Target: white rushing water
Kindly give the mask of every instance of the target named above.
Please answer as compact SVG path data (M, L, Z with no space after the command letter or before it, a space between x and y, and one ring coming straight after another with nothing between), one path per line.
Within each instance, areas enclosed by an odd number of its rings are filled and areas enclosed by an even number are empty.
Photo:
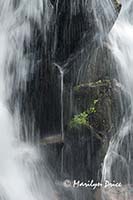
M125 114L123 117L122 123L120 127L117 132L112 138L110 142L109 147L104 160L102 174L102 181L109 180L111 183L116 182L121 182L123 186L121 187L120 191L126 190L123 194L120 192L119 196L116 197L113 193L108 193L108 195L103 194L103 199L128 199L126 200L132 199L130 191L130 188L133 183L133 124L133 67L133 0L121 0L122 8L118 18L109 34L109 41L108 45L112 52L114 56L116 63L118 73L118 77L120 84L124 90L125 95L128 103L126 105L123 109L125 110ZM117 190L117 188L113 188L115 189L110 190Z
M35 147L26 143L20 142L20 120L19 113L17 108L15 114L11 114L8 103L6 103L10 100L13 90L20 87L24 90L29 71L29 68L33 68L29 64L28 58L24 52L24 43L29 43L31 38L31 27L30 20L36 22L39 26L41 22L41 16L42 12L45 12L44 7L46 8L46 24L48 15L47 0L45 6L43 0L22 0L18 1L8 0L0 0L0 68L0 200L16 200L20 199L25 200L47 200L54 199L54 197L51 186L46 177L43 177L44 173L41 169L41 163L39 154ZM14 83L14 77L15 79L15 86Z

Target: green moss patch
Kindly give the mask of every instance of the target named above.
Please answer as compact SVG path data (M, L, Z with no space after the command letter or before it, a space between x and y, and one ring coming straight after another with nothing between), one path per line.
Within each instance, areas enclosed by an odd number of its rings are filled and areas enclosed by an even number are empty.
M97 112L96 109L96 104L98 103L98 99L95 99L92 104L87 110L80 113L76 115L74 115L74 116L70 122L70 128L78 128L79 126L83 126L87 127L91 126L89 124L89 115Z
M77 92L82 89L85 88L93 87L100 86L106 86L110 84L112 82L109 80L99 80L95 82L85 83L81 84L74 87L74 91L76 92L77 90Z

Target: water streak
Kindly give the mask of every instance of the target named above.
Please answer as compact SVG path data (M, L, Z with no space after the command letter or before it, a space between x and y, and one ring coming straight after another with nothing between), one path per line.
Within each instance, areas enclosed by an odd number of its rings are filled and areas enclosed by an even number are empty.
M125 114L123 118L121 126L112 138L110 142L109 147L104 160L102 174L102 181L108 180L111 182L115 180L116 182L120 182L123 184L123 188L126 188L126 195L123 199L129 199L131 198L129 190L131 185L133 184L133 177L132 173L133 161L133 150L132 146L133 138L133 125L132 127L133 119L133 55L133 14L132 16L133 10L133 0L128 1L122 0L122 8L118 18L109 35L109 40L108 45L112 52L114 56L116 62L115 64L117 68L118 74L118 79L120 83L124 89L123 92L126 91L127 105L123 109L125 110ZM109 195L106 199L110 199ZM103 200L105 197L103 195ZM112 195L111 193L108 194ZM112 15L113 17L113 12Z
M0 158L1 162L0 167L0 199L12 200L16 200L20 199L25 200L47 200L54 199L52 188L49 183L46 177L44 177L44 168L42 171L42 164L39 153L36 148L29 144L21 141L20 138L21 131L20 130L21 120L19 112L18 107L12 112L8 103L11 99L13 92L20 89L24 91L26 87L26 82L29 75L29 72L34 70L34 64L32 67L30 64L30 59L28 53L25 53L25 47L28 47L31 41L31 26L32 22L36 23L39 27L41 24L42 13L44 13L46 9L48 13L48 8L44 1L40 0L23 0L19 1L7 0L0 0L0 10L1 8L0 17Z

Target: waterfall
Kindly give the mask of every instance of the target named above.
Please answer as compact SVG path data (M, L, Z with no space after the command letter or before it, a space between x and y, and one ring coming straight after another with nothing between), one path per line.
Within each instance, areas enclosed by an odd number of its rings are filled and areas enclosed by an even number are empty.
M115 59L115 65L117 69L118 75L118 79L119 83L122 87L125 94L127 103L124 107L125 113L123 117L122 122L116 133L112 137L104 160L102 172L102 182L105 182L107 180L112 183L117 182L122 183L121 189L119 189L118 194L114 194L117 192L117 188L112 188L107 190L103 190L103 199L109 199L116 198L115 195L121 195L116 197L118 198L131 199L130 187L133 183L133 175L132 171L133 163L133 125L132 127L133 121L133 13L133 1L131 0L127 1L121 0L122 7L119 15L112 29L108 35L107 42L108 40L108 47L111 51ZM109 0L101 3L101 7L106 11L107 10L103 6L105 2L111 5L111 1ZM105 23L100 24L100 28L102 35L105 30L103 31ZM122 194L123 190L125 192ZM106 12L106 16L108 15ZM113 11L112 14L113 17Z
M60 113L61 117L61 130L62 140L64 140L64 103L63 99L64 87L64 71L65 71L64 67L59 66L58 64L54 63L54 64L57 68L59 70L60 78L60 89L61 87L60 92L60 98L61 104L60 102L61 106L60 104L61 108L61 115Z
M63 141L65 128L64 119L64 94L65 74L73 68L72 72L77 71L70 79L71 88L76 81L76 74L78 74L77 78L79 81L81 76L89 77L84 67L88 63L91 56L86 53L91 50L90 46L95 48L94 40L97 43L100 34L100 44L106 43L113 53L119 76L118 79L127 97L128 106L123 108L126 110L121 125L116 133L112 137L104 160L102 172L102 182L108 181L113 182L122 182L124 188L129 189L133 181L132 169L133 165L133 150L132 143L133 139L132 135L133 109L133 72L132 68L133 36L132 14L133 0L126 1L122 0L122 10L114 26L113 25L116 19L118 14L113 2L117 0L72 0L68 1L30 0L0 0L0 98L0 157L1 161L0 168L0 199L5 200L54 200L56 197L52 183L40 155L39 149L32 143L34 136L34 121L30 115L31 119L27 122L33 131L29 133L25 121L28 119L22 119L20 108L20 101L21 97L17 96L21 93L26 93L27 83L35 72L36 64L34 54L34 45L31 44L37 39L34 36L34 30L41 32L41 43L44 42L43 47L44 51L48 50L48 53L41 52L43 56L48 55L46 59L47 67L52 71L52 62L57 67L60 78L60 92L59 96L60 100L60 111L59 115L62 138ZM61 175L63 175L65 166L64 157L64 146L61 153ZM77 15L80 21L79 25L75 20ZM96 18L96 28L93 23L94 17ZM103 190L103 198L108 192ZM65 26L60 25L63 21L65 19ZM90 16L90 24L86 21ZM95 38L95 32L100 29ZM79 57L79 63L74 61ZM51 34L50 35L47 41L47 34ZM78 32L81 32L77 38ZM82 80L87 78L81 77ZM81 27L80 23L84 23ZM71 81L72 77L75 81ZM59 65L54 63L61 63Z
M14 97L17 99L17 103L13 112L12 109L11 98L15 91L20 90L25 91L26 87L26 82L28 78L30 73L32 73L34 69L34 65L30 61L30 56L28 53L28 46L30 49L30 44L32 33L31 24L37 24L39 28L41 25L42 12L45 16L44 30L48 24L49 16L49 12L48 1L36 0L22 0L18 1L10 0L0 0L0 72L0 163L0 199L12 200L16 200L20 199L25 200L49 200L55 199L52 187L48 179L45 175L45 168L42 169L42 163L39 152L34 146L27 141L23 143L20 138L21 130L21 119L19 111L19 97ZM30 120L29 123L33 123Z

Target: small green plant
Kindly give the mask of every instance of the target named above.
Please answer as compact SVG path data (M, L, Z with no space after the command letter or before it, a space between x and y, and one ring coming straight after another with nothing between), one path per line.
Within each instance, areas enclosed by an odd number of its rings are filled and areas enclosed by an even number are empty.
M78 126L87 126L88 124L88 113L84 111L85 112L83 112L79 114L74 116L72 120L70 122L70 128L76 128Z
M89 107L91 108L89 108L85 111L79 114L75 115L71 121L70 122L70 128L77 128L79 126L89 126L89 120L88 118L90 114L95 113L96 113L96 107L95 107L98 101L98 99L94 100L91 106Z
M96 113L96 108L94 107L90 107L88 111L88 114Z

